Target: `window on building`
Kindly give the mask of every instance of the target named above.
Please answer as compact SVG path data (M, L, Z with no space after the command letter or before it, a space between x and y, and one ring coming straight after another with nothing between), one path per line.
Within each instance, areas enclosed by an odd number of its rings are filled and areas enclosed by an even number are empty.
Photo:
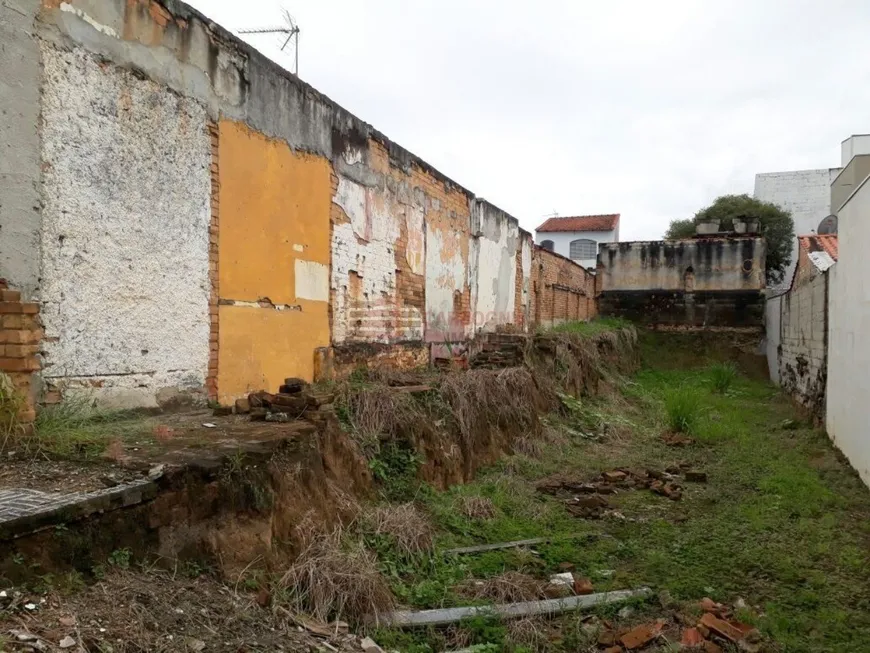
M585 260L597 258L597 245L596 241L588 239L579 239L571 242L570 245L570 258L574 260Z
M549 251L553 251L554 249L554 241L550 240L545 240L541 241L540 246L544 249Z

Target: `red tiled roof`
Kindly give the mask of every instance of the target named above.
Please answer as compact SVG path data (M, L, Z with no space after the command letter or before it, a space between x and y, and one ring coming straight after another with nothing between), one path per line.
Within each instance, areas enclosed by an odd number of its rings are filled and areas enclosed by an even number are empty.
M550 218L535 230L541 232L564 232L587 231L610 231L616 229L619 223L620 214L604 214L602 215L574 216L575 217L556 217Z
M830 234L826 235L815 235L799 236L798 239L801 246L809 253L823 251L830 255L834 261L838 261L838 236L835 234Z

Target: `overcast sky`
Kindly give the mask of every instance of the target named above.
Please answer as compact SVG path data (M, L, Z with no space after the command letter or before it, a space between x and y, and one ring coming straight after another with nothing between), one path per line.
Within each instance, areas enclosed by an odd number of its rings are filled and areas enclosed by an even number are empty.
M687 217L722 193L752 193L755 173L839 166L839 142L850 134L870 132L870 59L866 47L870 24L870 3L865 0L659 0L533 0L188 0L192 5L230 30L281 24L281 6L301 24L300 77L467 188L514 215L530 232L549 214L622 213L622 240L660 238L670 219ZM270 37L246 37L250 44L278 58ZM289 67L291 58L277 59Z

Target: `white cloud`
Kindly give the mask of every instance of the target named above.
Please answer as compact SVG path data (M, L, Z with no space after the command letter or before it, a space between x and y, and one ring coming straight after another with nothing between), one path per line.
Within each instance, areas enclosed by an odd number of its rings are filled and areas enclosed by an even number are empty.
M838 166L838 144L846 136L870 130L866 109L870 102L870 73L863 50L870 17L870 4L860 0L738 0L714 4L699 0L617 0L605 3L564 1L466 0L285 0L284 5L301 23L300 77L454 179L518 217L523 227L532 230L546 213L622 212L623 239L659 238L671 218L685 218L723 192L751 192L756 172ZM191 4L230 29L280 23L279 4L273 0L194 0ZM250 42L267 51L264 36Z

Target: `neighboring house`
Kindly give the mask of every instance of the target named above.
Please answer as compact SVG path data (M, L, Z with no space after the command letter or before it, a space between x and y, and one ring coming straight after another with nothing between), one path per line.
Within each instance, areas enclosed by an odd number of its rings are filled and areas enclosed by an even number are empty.
M828 348L829 271L838 260L838 235L815 235L799 236L797 264L787 292L769 300L767 306L768 361L772 379L783 387L800 403L806 407L818 422L824 420L827 382Z
M596 268L599 244L619 242L620 214L608 214L568 217L551 217L536 229L536 243L543 248L571 259L585 268Z

